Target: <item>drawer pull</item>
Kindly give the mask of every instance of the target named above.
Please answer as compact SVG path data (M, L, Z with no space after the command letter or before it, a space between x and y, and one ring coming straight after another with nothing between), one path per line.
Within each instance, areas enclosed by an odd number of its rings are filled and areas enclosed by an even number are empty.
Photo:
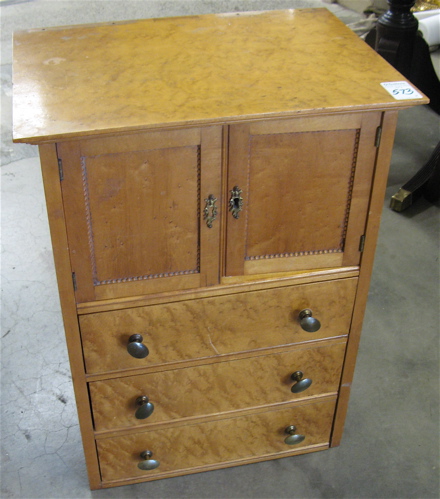
M321 325L319 320L313 317L312 311L309 309L303 309L299 314L299 318L302 329L306 331L311 333L316 332L320 329Z
M143 339L142 335L138 334L133 334L129 339L127 347L128 352L132 357L140 359L147 357L149 355L149 351L147 347L142 343Z
M291 392L294 393L299 393L304 391L309 388L312 384L312 379L308 378L303 378L304 375L302 371L296 371L291 375L291 379L296 382L291 388Z
M289 436L285 438L284 442L288 445L295 445L300 443L304 441L306 435L296 434L296 426L292 425L289 425L285 430L285 434L286 432Z
M139 469L148 471L149 470L153 470L159 467L160 463L158 460L152 459L153 453L148 450L141 452L140 457L144 460L138 463L138 467Z
M154 406L153 404L149 402L149 398L146 396L141 396L136 399L136 403L139 407L137 409L135 413L135 417L138 419L145 419L149 417L154 411Z

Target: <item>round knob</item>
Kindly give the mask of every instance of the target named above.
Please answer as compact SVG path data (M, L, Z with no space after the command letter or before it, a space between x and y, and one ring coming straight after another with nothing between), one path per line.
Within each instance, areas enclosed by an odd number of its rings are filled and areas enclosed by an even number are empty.
M133 334L130 338L127 346L127 350L130 355L135 358L141 359L147 357L149 353L148 348L142 343L143 339L142 335L138 334Z
M149 398L146 396L142 396L137 398L136 403L139 407L137 409L135 413L135 417L138 419L145 419L149 417L153 412L154 410L154 406L153 404L149 402Z
M305 435L296 434L296 427L293 425L289 425L285 430L285 434L286 432L289 436L285 438L284 442L288 445L295 445L300 443L304 441L305 437Z
M305 309L300 312L299 316L300 324L303 330L311 333L315 332L319 330L321 326L321 324L319 320L313 317L312 311L309 309Z
M291 379L296 382L291 388L291 392L294 393L299 393L304 391L311 386L312 382L312 379L308 378L303 378L304 375L302 371L296 371L291 375Z
M152 459L153 453L148 450L141 452L140 457L144 460L138 463L138 468L142 470L151 470L155 469L159 467L160 463L158 460Z

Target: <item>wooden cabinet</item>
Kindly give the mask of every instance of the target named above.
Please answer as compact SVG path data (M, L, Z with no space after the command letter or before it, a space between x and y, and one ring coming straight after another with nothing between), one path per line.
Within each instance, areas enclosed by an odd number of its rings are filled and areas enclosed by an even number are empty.
M14 140L39 145L63 316L90 484L93 489L139 482L305 453L340 444L366 300L396 120L396 109L428 101L414 90L414 100L396 101L379 83L403 79L325 9L216 15L31 31L15 34Z

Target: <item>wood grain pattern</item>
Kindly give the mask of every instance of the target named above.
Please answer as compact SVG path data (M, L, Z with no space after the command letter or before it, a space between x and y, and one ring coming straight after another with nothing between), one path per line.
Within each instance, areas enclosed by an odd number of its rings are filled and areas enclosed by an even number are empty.
M89 226L93 217L94 229L88 234L93 246L94 285L166 276L199 273L199 211L200 187L198 180L200 176L200 152L197 146L167 149L133 152L121 154L109 154L82 159L84 189L88 194L86 200Z
M358 137L358 130L348 130L328 131L322 130L317 132L289 133L257 136L251 137L249 162L251 166L249 192L248 226L245 258L249 260L279 256L299 256L303 254L313 254L342 252L349 206L351 200L352 178L357 157Z
M255 415L234 418L194 425L181 426L148 432L140 432L133 435L116 438L100 439L97 442L103 482L133 477L142 477L146 479L179 470L181 472L194 468L200 470L211 465L283 453L287 454L314 445L328 443L334 408L334 400L330 400L276 411L270 411ZM146 472L138 469L137 465L141 460L140 453L148 449L154 453L154 458L161 462L158 469ZM289 446L284 443L286 426L293 425L297 426L297 433L306 435L305 440L297 446Z
M59 177L57 170L57 155L55 146L50 144L39 145L39 150L50 231L58 285L60 296L60 300L71 371L74 382L73 386L78 409L79 421L90 486L96 489L100 483L100 476L98 458L94 441L92 416L89 407L89 395L85 377L81 340L79 330L68 249L68 242L65 224L62 194Z
M153 286L144 281L165 280L167 290L171 285L176 288L193 287L219 282L219 243L220 221L208 230L203 220L203 200L211 194L221 197L220 174L222 158L222 130L218 126L205 129L128 135L113 142L105 138L59 144L58 153L63 165L64 178L62 183L73 270L76 274L78 301L133 294L137 288L146 293Z
M398 109L428 102L425 97L398 102L379 84L405 79L324 8L200 16L25 31L14 36L14 141L39 144L60 296L85 455L92 489L134 483L320 450L341 441L366 302ZM243 190L245 209L236 221L227 210L230 191L236 184ZM144 359L133 359L126 350L129 337L138 332L151 353ZM135 399L145 394L156 406L148 421L134 419ZM306 333L299 325L298 314L307 307L322 324L317 333ZM310 389L292 395L290 374L297 369L314 380ZM210 229L202 218L207 196L217 197L218 217ZM140 454L148 448L161 463L158 470L140 471ZM288 424L307 436L303 443L290 448L283 442ZM382 126L382 144L376 145L376 128ZM364 253L359 252L359 236L366 235Z
M347 334L349 330L353 301L357 283L355 278L281 288L210 298L80 316L80 323L87 373L96 373L127 368L143 368L163 364L171 364L194 359L201 359L309 341ZM133 334L141 334L151 354L144 359L135 359L126 352L129 337ZM298 314L304 308L310 308L322 324L321 329L315 333L305 332L299 325Z
M336 116L267 122L231 126L231 150L228 185L230 190L236 184L243 190L244 206L238 220L229 215L227 223L226 276L255 274L324 267L336 267L344 265L355 265L360 261L359 242L364 230L376 151L375 134L380 122L380 113L365 113L341 117Z
M359 267L354 266L341 269L336 268L267 274L256 274L248 276L222 277L220 281L221 284L207 288L203 288L165 292L159 289L154 293L146 295L132 296L123 298L81 303L77 305L78 315L85 315L93 313L110 311L156 304L174 302L184 300L189 300L211 296L221 296L251 291L296 285L330 281L336 278L341 279L359 276Z
M350 211L347 225L342 265L358 265L362 257L362 252L359 251L361 236L365 236L365 231L368 213L370 195L376 161L377 150L376 137L382 118L382 113L378 112L371 112L362 114L361 133L359 139L357 158L357 167L354 172L350 204Z
M183 371L179 369L156 373L95 382L89 384L95 427L96 431L123 427L138 426L223 413L296 401L325 394L336 393L338 388L345 350L345 340L329 344L325 343L313 347L297 349L287 352L188 368ZM137 408L136 398L146 395L155 407L153 414L144 420L136 419L134 415ZM290 377L294 371L302 371L305 378L312 378L312 385L305 391L295 394L290 391L294 383Z
M40 30L31 30L14 34L14 140L37 142L82 135L100 134L167 126L224 122L225 117L231 122L251 118L266 118L298 113L318 113L322 110L351 111L356 109L402 107L427 102L426 98L410 101L397 101L379 85L385 81L400 81L404 78L398 73L325 8L252 13L198 16Z
M366 228L365 248L362 257L358 291L357 290L350 335L347 348L347 355L345 360L341 382L341 398L338 402L331 445L336 446L340 444L345 420L360 340L363 320L367 303L369 286L373 267L375 250L383 207L383 203L387 182L387 178L390 164L397 121L397 112L388 112L383 114L382 121L382 139L378 152L369 206L369 216Z

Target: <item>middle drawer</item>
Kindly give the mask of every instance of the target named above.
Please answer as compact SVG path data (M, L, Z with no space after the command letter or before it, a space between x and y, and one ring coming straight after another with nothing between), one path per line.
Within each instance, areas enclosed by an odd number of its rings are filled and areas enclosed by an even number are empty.
M317 346L298 347L286 352L174 370L93 382L89 383L95 427L97 431L165 422L178 419L212 416L245 409L284 403L324 394L335 393L338 389L345 350L346 341L342 339L325 342Z

